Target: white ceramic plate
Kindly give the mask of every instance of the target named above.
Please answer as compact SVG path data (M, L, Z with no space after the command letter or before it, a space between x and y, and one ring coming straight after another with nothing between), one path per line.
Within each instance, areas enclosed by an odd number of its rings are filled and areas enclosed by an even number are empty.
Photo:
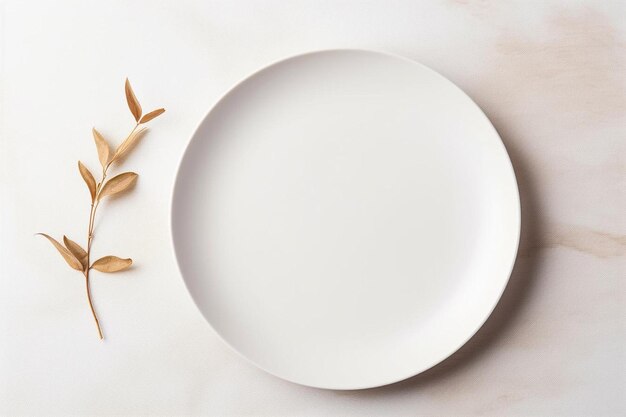
M428 68L403 58L369 51L339 50L304 54L273 64L244 80L219 101L198 127L182 159L175 185L172 210L172 235L178 263L190 294L209 323L228 345L259 367L286 380L321 388L352 389L378 386L401 380L430 368L460 348L487 319L505 288L516 256L520 226L519 196L512 166L500 138L481 110L458 87Z

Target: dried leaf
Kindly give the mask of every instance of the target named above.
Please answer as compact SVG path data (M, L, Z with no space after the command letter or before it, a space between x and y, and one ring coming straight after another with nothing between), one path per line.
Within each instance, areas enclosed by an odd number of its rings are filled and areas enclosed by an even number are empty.
M134 117L137 122L139 121L142 115L142 111L141 106L134 93L128 79L126 79L125 86L125 93L129 108Z
M133 148L139 140L145 131L146 131L147 127L143 127L137 130L136 130L123 142L120 145L117 149L111 161L115 161L121 158Z
M94 178L90 171L81 163L83 162L78 161L79 172L87 185L89 189L91 196L92 202L94 201L96 192L96 183Z
M105 183L101 190L99 194L98 199L99 200L108 195L112 195L116 194L125 190L133 184L136 180L138 176L136 173L130 172L125 172L114 177Z
M97 260L92 264L91 268L95 269L101 272L105 272L110 273L121 271L129 268L132 264L132 258L124 259L114 256L106 256Z
M79 271L84 271L81 262L67 249L57 241L53 238L46 234L42 233L37 233L43 236L49 240L63 257L69 266Z
M64 235L63 239L65 246L79 261L82 265L84 270L87 266L87 252L77 243L71 240Z
M104 169L109 162L110 149L107 142L101 134L94 128L92 130L93 135L96 145L98 153L99 161Z
M152 111L142 117L139 122L140 124L146 123L160 115L165 112L165 109L161 108Z

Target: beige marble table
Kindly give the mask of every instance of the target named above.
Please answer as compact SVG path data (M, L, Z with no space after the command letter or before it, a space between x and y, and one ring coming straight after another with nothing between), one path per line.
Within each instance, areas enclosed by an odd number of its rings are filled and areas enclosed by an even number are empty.
M491 2L487 1L317 1L247 1L33 2L3 1L0 5L0 187L0 413L7 415L82 415L451 416L456 415L531 416L617 416L626 414L626 260L626 1ZM176 268L168 230L169 203L176 166L193 129L213 103L239 79L272 61L306 51L340 47L371 48L404 55L432 67L462 87L485 111L503 137L518 176L523 208L522 248L506 293L489 321L467 345L442 364L405 382L374 390L337 392L306 388L276 379L249 365L220 342L191 302ZM86 192L76 170L76 159L97 166L90 131L93 124L110 137L120 137L131 125L121 88L128 75L145 107L164 105L168 110L125 165L142 174L135 193L105 206L98 228L99 252L112 248L137 260L132 274L93 277L94 295L107 339L98 341L85 299L83 281L66 267L46 242L32 236L38 231L82 237L87 221Z

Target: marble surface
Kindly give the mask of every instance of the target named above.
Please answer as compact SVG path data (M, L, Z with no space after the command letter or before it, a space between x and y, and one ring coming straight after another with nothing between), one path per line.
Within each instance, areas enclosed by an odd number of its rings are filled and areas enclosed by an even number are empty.
M617 1L490 2L486 1L321 1L48 2L0 2L0 197L0 412L4 415L213 415L322 416L579 415L614 416L626 414L626 262L626 180L626 2ZM483 108L501 134L517 171L523 207L521 252L505 295L488 322L468 344L442 364L405 382L374 390L337 392L305 388L271 377L240 359L219 341L191 302L176 268L169 237L169 204L176 166L190 135L210 106L240 78L275 60L305 51L341 47L370 48L401 54L428 65L458 84ZM94 276L93 291L107 340L99 342L85 299L82 279L67 268L48 245L32 235L40 231L80 238L87 224L87 194L75 168L77 158L94 168L97 163L89 130L93 124L109 137L120 137L131 125L122 90L127 75L145 107L164 105L168 110L125 164L142 174L136 191L124 199L106 204L98 224L97 254L111 248L136 260L134 271L112 277Z

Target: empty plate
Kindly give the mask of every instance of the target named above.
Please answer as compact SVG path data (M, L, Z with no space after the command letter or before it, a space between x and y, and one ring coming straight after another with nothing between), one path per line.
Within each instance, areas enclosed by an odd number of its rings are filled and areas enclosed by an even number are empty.
M257 72L237 85L216 104L196 130L181 161L173 193L172 234L177 260L189 292L208 322L227 344L257 366L281 378L309 386L337 389L369 388L399 381L428 369L456 351L480 328L496 305L508 280L516 256L520 227L519 197L512 165L496 131L475 103L450 81L422 65L400 57L370 51L334 50L306 54L283 60Z

